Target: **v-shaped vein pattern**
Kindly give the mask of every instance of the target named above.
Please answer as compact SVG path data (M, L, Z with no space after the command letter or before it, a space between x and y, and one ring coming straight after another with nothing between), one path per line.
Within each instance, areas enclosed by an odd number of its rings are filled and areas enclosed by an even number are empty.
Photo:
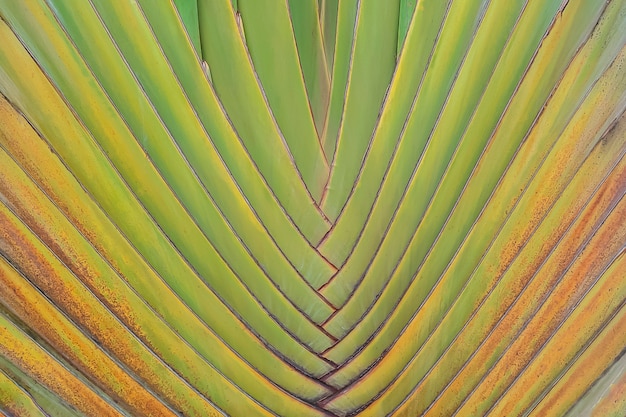
M126 1L0 0L0 411L8 415L365 416L434 416L623 415L626 273L626 1L542 0L221 0Z

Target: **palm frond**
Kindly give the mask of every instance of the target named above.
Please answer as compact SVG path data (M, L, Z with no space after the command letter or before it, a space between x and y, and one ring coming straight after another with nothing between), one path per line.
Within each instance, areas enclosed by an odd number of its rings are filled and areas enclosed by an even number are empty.
M0 0L0 411L8 415L365 416L467 416L621 415L625 414L626 289L626 1L568 0L210 0L130 1Z

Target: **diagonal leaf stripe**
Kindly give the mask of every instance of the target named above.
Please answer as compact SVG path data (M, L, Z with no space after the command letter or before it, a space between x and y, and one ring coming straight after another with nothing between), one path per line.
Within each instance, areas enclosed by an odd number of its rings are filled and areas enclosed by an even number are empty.
M625 416L626 235L626 0L136 0L0 0L0 416L536 416Z

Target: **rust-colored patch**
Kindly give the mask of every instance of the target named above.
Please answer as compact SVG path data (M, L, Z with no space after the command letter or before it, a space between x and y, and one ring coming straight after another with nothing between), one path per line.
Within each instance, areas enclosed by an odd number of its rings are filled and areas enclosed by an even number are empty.
M626 332L625 311L618 314L612 322L575 363L571 369L560 379L556 385L533 411L531 416L564 415L584 394L596 380L600 377L607 367L620 353L623 349L623 336Z
M510 279L508 284L492 296L493 300L500 300L496 303L487 302L477 316L471 321L439 365L447 369L459 369L463 364L464 359L471 354L471 346L475 346L476 342L485 338L496 323L497 318L502 316L513 300L527 284L533 273L545 258L554 244L558 242L559 232L542 245L541 254L528 258L522 263L523 270L514 270L509 272ZM492 352L497 358L499 344L505 338L509 339L506 333L514 330L511 320L524 313L524 307L520 307L509 313L509 318L498 326L500 330L496 330L484 343L477 357L474 357L433 405L432 411L436 415L449 413L457 407L472 388L473 381L488 370L488 363L485 353ZM577 222L578 227L569 232L570 242L562 248L569 248L570 257L574 249L580 247L573 242L582 242L588 231L607 208L626 186L626 161L622 160L619 166L595 195L591 204L586 208L584 217ZM529 288L529 293L539 297L543 293ZM543 282L545 290L552 287L551 282ZM566 262L560 262L561 270ZM593 184L586 182L587 187ZM559 274L555 269L554 274Z
M487 410L489 406L512 381L517 374L528 362L534 353L567 315L580 297L589 287L601 271L603 266L619 250L626 236L626 227L622 220L626 215L626 199L605 222L599 232L585 249L582 256L578 258L574 267L569 270L555 291L537 313L539 306L557 283L563 269L548 273L542 270L539 276L529 284L524 294L507 314L472 361L482 368L482 363L491 363L497 357L495 353L501 350L505 342L515 340L511 346L490 371L463 409L471 415L478 415ZM558 248L567 247L568 243L563 241ZM553 255L552 259L560 260L558 256ZM528 324L524 321L533 319ZM563 265L569 262L559 262Z
M90 299L78 288L72 286L71 279L62 278L58 271L39 249L28 240L28 236L24 235L4 213L0 211L0 224L3 230L13 238L6 249L2 245L8 241L5 235L0 242L0 248L25 275L33 279L40 289L77 322L88 329L101 344L109 348L121 359L134 369L140 369L146 365L140 361L115 328L114 323L103 311L99 313L85 304ZM28 309L29 302L22 293L22 289L13 285L12 291L15 298L4 299L4 303L10 306L35 330L87 375L98 376L99 385L112 396L135 412L142 413L149 411L154 415L171 415L168 410L148 392L105 356L98 352L96 348L77 334L65 333L71 340L61 340L60 329L50 325L49 321L51 317L37 315L38 309Z
M163 352L161 348L153 345L145 334L127 297L124 293L123 274L110 280L113 271L99 263L93 263L91 256L98 256L50 203L29 179L23 176L20 169L1 165L0 170L7 167L6 178L12 177L1 187L5 190L13 210L35 231L83 283L137 336L154 352L171 356L172 352ZM117 261L125 263L130 246L120 247L118 240L108 238L99 209L94 205L67 170L21 117L11 118L16 114L9 105L8 111L10 123L0 125L0 141L40 185L85 237L92 238L92 244L117 270ZM61 308L67 309L72 318L87 328L95 342L104 347L143 379L143 383L168 401L174 410L182 410L186 413L202 415L216 414L215 408L161 363L131 336L129 340L123 339L129 336L125 330L118 331L119 326L112 318L99 322L89 312L89 308L80 308L80 302L62 301L65 288L52 295ZM8 104L0 98L0 117ZM15 129L10 135L5 135L6 130ZM114 257L108 245L117 251ZM20 188L11 188L13 184L20 184ZM132 399L124 393L125 401ZM14 136L21 140L11 140ZM148 402L139 400L139 404ZM120 235L121 242L126 243ZM82 295L76 294L79 300Z
M602 273L600 280L573 311L565 310L568 315L562 326L554 333L541 334L539 329L535 331L536 337L541 339L545 346L538 345L538 349L542 349L529 365L517 379L514 384L503 396L497 406L491 411L496 415L519 415L532 399L556 377L561 370L578 352L604 325L620 308L624 300L624 284L621 279L622 272L626 266L626 257L622 255L618 264L613 264L608 273ZM619 290L609 294L608 290L614 286ZM598 358L605 358L609 356L607 351ZM534 330L529 326L526 332ZM567 301L574 304L577 300ZM556 310L552 308L549 312Z
M18 367L61 397L79 410L91 416L117 416L121 415L99 396L90 389L23 334L2 317L0 315L0 322L4 322L4 325L0 324L0 353Z

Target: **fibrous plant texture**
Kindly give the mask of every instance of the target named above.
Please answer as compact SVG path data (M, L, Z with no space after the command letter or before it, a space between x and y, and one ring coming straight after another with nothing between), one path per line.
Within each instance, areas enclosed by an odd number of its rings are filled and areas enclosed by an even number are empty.
M0 0L0 411L9 416L374 416L626 416L626 116L626 0Z

